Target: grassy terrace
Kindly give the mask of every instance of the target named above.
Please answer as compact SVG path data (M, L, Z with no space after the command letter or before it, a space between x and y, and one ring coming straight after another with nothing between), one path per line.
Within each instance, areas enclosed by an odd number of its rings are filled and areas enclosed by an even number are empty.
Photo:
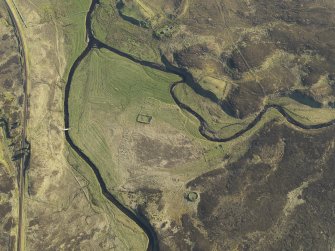
M218 132L217 137L228 137L234 134L242 129L255 118L251 116L244 120L236 119L228 115L221 109L219 105L215 104L209 100L198 95L189 87L185 84L179 84L175 90L177 96L181 101L189 106L198 113L206 120L209 125L211 129Z

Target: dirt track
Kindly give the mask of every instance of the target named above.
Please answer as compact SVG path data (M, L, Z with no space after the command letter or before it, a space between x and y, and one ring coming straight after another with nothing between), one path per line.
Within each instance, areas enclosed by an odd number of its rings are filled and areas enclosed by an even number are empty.
M25 48L21 29L17 16L20 13L16 13L16 9L13 3L7 0L5 2L11 19L13 23L21 54L24 73L23 83L24 89L24 96L23 119L22 136L21 147L21 151L29 150L23 156L20 161L20 168L18 172L19 192L19 209L18 232L18 237L17 250L24 250L24 228L23 224L24 212L25 175L25 171L29 164L29 152L30 146L26 139L26 130L29 110L28 93L28 72L26 60L27 57Z

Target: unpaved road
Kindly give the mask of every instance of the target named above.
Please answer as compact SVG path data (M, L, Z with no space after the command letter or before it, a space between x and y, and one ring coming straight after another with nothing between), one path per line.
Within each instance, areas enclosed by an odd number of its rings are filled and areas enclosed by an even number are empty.
M25 171L29 164L29 152L30 146L26 139L26 132L29 108L28 95L28 76L27 57L21 27L19 23L18 13L12 1L5 0L6 5L12 22L14 26L15 31L18 41L22 60L24 75L23 79L24 93L24 100L22 128L21 152L22 151L26 152L20 160L20 167L18 171L19 193L19 211L17 245L17 250L19 251L24 250L24 226L23 222L24 216L24 205L25 183Z

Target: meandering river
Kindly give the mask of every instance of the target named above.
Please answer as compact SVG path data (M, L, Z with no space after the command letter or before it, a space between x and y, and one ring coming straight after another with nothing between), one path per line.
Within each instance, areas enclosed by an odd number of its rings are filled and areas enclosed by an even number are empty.
M69 73L65 89L64 106L64 120L66 129L70 127L69 104L69 97L71 89L71 85L73 78L75 72L81 62L93 48L104 48L110 51L128 59L138 64L158 70L176 74L182 78L182 81L171 84L170 93L176 104L182 109L193 115L200 122L199 131L202 136L211 141L218 142L225 142L236 139L257 125L264 115L270 109L275 109L285 117L288 122L303 129L318 129L330 126L335 124L335 119L325 123L312 125L305 125L291 117L281 105L266 105L259 113L252 122L243 129L231 136L225 138L215 137L215 132L210 129L207 122L203 119L201 115L178 99L174 92L175 88L179 83L184 82L190 86L196 93L211 100L219 104L218 98L211 92L202 88L193 78L191 74L185 70L172 65L162 56L163 65L151 62L140 60L128 54L110 46L97 39L94 35L92 29L92 14L95 8L99 4L99 0L92 0L89 10L86 16L86 30L88 42L86 47L72 65ZM149 222L140 211L134 212L122 204L114 195L110 193L98 168L93 162L75 143L72 139L69 131L65 131L65 138L74 151L91 167L100 185L103 195L140 227L141 227L148 237L149 243L147 250L152 251L159 250L159 245L157 235ZM221 107L224 110L229 108Z

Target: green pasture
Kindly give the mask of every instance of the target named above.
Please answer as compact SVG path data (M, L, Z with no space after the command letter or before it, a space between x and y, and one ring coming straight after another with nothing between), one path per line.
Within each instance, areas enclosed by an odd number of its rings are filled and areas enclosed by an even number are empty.
M197 130L198 123L184 114L174 102L169 91L172 82L179 80L178 76L141 66L104 49L94 49L82 62L75 73L70 93L69 104L71 136L76 143L93 161L101 170L103 176L110 187L119 184L120 180L124 178L118 168L117 144L112 142L114 131L133 128L137 126L158 126L162 124L167 124L187 135L198 140L204 140ZM153 116L150 124L146 125L136 122L139 114ZM209 142L203 145L212 144Z

